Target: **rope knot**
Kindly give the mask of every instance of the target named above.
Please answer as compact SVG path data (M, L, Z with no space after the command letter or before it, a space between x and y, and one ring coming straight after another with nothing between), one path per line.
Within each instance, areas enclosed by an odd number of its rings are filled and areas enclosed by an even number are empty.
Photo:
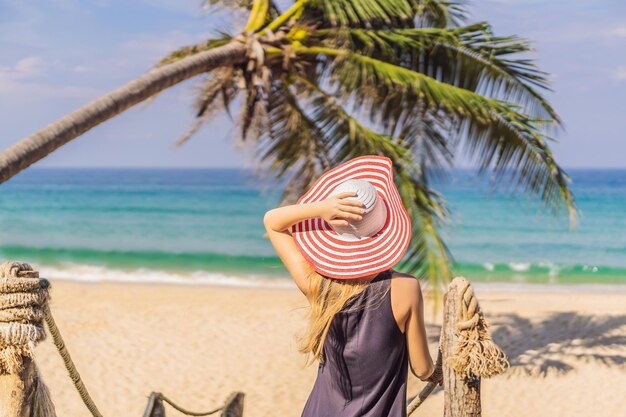
M457 287L457 322L455 331L458 338L455 350L447 359L449 366L453 368L456 373L468 379L474 379L496 375L504 372L509 365L506 354L493 342L489 333L488 326L469 281L462 277L455 278L459 283Z
M32 358L35 344L45 339L43 306L48 301L48 281L39 279L39 275L28 263L9 261L0 265L0 374L13 374L22 371L23 357Z

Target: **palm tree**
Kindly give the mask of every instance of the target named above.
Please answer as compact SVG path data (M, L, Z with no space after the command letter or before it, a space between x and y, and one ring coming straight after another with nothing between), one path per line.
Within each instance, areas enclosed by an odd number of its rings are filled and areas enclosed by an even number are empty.
M555 161L549 148L550 134L563 123L542 93L550 90L548 76L523 54L532 50L529 40L513 36L495 36L486 22L468 24L464 5L444 0L297 0L284 12L271 0L210 0L206 3L248 9L249 18L243 33L235 36L223 34L200 44L185 46L162 59L150 72L85 106L17 143L0 155L0 181L4 181L87 130L171 86L199 74L208 73L201 83L195 124L177 143L183 143L219 110L228 109L240 96L242 140L255 146L259 166L264 165L275 177L288 179L279 204L293 203L325 169L362 154L381 154L393 159L398 188L414 222L412 244L399 268L427 279L438 290L451 279L452 258L438 231L449 218L443 197L430 186L435 176L453 166L455 155L461 153L475 162L482 173L491 172L498 183L505 183L539 198L548 208L568 210L571 224L576 220L576 210L567 175Z

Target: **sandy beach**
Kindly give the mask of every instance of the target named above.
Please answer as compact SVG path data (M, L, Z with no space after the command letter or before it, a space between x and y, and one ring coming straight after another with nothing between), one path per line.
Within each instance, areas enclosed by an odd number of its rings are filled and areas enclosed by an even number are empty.
M248 288L207 285L135 284L129 283L87 283L56 280L52 282L52 311L86 385L105 416L141 416L150 391L160 391L189 409L203 411L220 406L229 393L237 390L245 392L245 417L275 416L298 417L314 381L317 365L304 366L304 356L297 352L295 336L304 329L305 299L295 288ZM615 417L624 415L626 407L626 290L617 291L599 288L583 292L570 285L564 292L537 287L531 290L506 285L493 286L485 284L473 287L495 338L509 356L511 367L507 373L482 382L483 415L488 417L595 416ZM51 342L47 340L36 348L37 362L50 389L59 415L88 416ZM443 416L443 391L439 387L415 415ZM427 328L432 352L436 351L441 319L433 319L427 304ZM424 383L410 375L408 388L410 397L420 390ZM166 414L172 416L181 415L169 407Z

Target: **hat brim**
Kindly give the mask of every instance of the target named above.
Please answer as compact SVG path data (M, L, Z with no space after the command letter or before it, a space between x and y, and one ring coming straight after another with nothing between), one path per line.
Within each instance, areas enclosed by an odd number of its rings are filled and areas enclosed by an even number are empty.
M324 200L330 196L334 188L342 182L349 179L365 179L373 185L387 209L387 217L383 226L375 235L356 241L348 241L338 238L337 234L325 220L319 217L307 219L292 225L291 232L297 247L305 258L317 272L325 276L338 279L353 279L385 271L401 260L409 245L412 228L411 220L403 204L393 179L392 161L387 157L375 155L367 155L354 158L327 171L318 178L308 191L298 199L297 204L306 204Z

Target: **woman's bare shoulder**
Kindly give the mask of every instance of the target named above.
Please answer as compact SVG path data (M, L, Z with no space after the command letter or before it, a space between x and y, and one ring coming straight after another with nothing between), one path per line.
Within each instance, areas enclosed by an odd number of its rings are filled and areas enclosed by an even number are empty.
M393 313L399 328L404 334L407 320L413 311L415 311L419 303L421 291L419 281L416 277L410 274L392 270L391 279L391 300Z
M394 283L393 285L407 289L411 289L416 290L421 289L419 281L414 275L402 272L396 271L392 269L391 272L391 277Z
M421 297L421 288L419 280L415 276L410 274L392 270L392 275L391 275L394 298L406 305L413 305L418 302Z

